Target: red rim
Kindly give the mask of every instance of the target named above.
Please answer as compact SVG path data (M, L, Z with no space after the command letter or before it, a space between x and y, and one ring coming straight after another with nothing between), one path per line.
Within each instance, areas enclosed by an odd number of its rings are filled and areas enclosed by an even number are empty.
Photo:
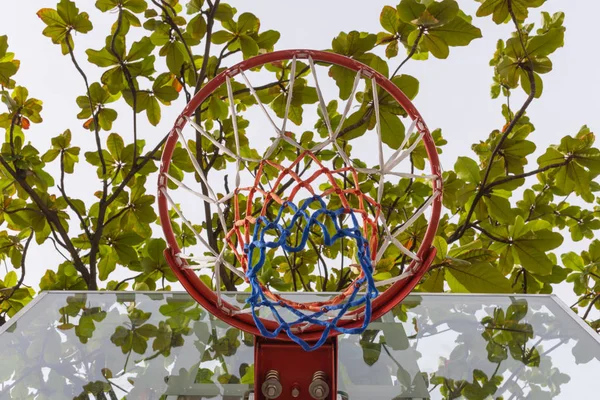
M158 185L158 206L161 224L167 243L165 254L167 262L188 293L209 312L230 325L254 335L261 335L250 314L235 314L229 311L238 309L222 299L219 307L217 295L199 279L193 270L181 268L187 264L185 260L174 256L181 252L171 226L168 202L161 190L167 190L167 175L172 156L179 138L176 129L182 129L186 123L186 117L191 117L199 105L226 81L227 76L231 77L239 73L265 64L294 58L303 59L310 57L316 62L324 62L343 66L356 72L361 70L375 80L378 85L389 93L406 111L411 118L419 123L419 130L425 133L422 138L430 162L431 172L437 178L432 181L434 192L441 192L442 185L441 172L436 146L430 132L417 109L403 92L390 80L370 67L343 55L323 51L299 49L272 52L248 59L220 73L199 91L186 106L170 132L162 154ZM376 319L390 310L407 296L418 283L431 264L435 255L435 249L432 245L436 233L441 212L441 195L437 195L431 205L431 218L417 255L423 261L415 273L404 280L398 281L372 301L372 320ZM322 332L322 326L315 325L296 335L306 341L318 340ZM357 320L341 320L338 325L345 328L354 328L362 325L363 320L360 316ZM272 331L279 326L275 321L262 319L266 328ZM290 340L283 331L278 337L283 340ZM334 336L340 333L332 329L329 336ZM413 268L416 261L413 261L408 268Z

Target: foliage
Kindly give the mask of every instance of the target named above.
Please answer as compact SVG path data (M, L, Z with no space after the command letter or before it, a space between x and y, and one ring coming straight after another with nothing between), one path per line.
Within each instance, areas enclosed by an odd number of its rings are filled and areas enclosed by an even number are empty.
M176 279L161 255L167 244L158 236L154 177L165 138L151 142L138 131L138 119L145 118L155 126L161 121L163 110L181 97L187 100L237 56L245 58L274 50L281 34L263 27L258 17L219 1L187 0L97 0L94 6L70 0L61 0L55 8L42 8L37 14L45 26L43 33L65 54L64 63L81 80L80 96L75 99L83 126L65 126L63 133L55 133L49 148L40 148L32 132L42 125L43 102L34 97L36 90L17 85L20 63L8 49L9 38L0 35L0 95L5 106L0 115L0 126L6 133L0 153L1 210L0 254L9 271L0 280L0 322L13 315L34 297L36 284L42 289L168 290ZM509 23L514 32L490 50L493 71L491 97L497 100L505 124L472 146L473 154L458 157L455 165L444 172L444 214L435 244L438 252L431 270L416 289L422 291L551 293L555 284L571 284L579 301L573 306L596 331L600 330L600 269L600 241L592 240L600 225L598 217L600 158L594 135L586 125L549 147L535 161L535 127L525 111L543 93L543 76L552 71L552 56L564 46L564 13L541 13L542 24L535 26L536 10L545 0L480 0L477 17L490 18L497 24ZM474 19L463 12L456 0L406 0L383 8L380 15L381 32L342 32L331 41L331 51L357 59L387 76L411 98L418 96L419 79L398 72L408 62L452 56L450 48L468 45L483 36ZM350 273L319 274L319 254L342 252L340 248L325 249L317 243L289 261L278 259L261 277L277 290L340 290L352 280ZM113 342L125 352L141 352L151 339L157 351L168 352L166 342L177 343L173 326L144 327L144 315L131 313L131 325L116 332ZM226 91L217 92L207 103L201 122L220 145L232 150L235 144ZM427 186L422 179L406 179L387 187L382 203L392 220L401 221L398 203L413 211L423 199ZM50 243L63 253L66 261L45 272L41 282L26 282L26 250L31 246ZM289 65L273 64L263 68L274 79L257 94L279 116L286 110L283 84L290 79ZM86 49L87 61L75 56L77 37L93 31L94 15L110 12L115 22L100 48ZM199 135L192 144L206 174L214 177L229 162L218 147ZM307 106L318 102L317 90L300 73L293 89L298 96L291 105L290 120L299 125ZM365 101L348 117L344 140L359 137L375 125L367 99L373 94L363 93ZM396 149L406 134L400 120L406 111L383 109L383 142ZM91 165L98 177L96 189L86 199L71 197L67 181ZM406 262L400 254L389 254L378 267L381 279L399 274ZM354 77L338 67L329 69L344 101L350 97ZM209 245L219 251L226 234L210 222L196 228L207 230ZM327 132L322 118L312 130L297 137L307 147ZM173 177L194 172L178 147L172 167ZM188 227L175 221L173 227L182 244L196 240ZM102 318L90 311L90 319L77 327L85 338ZM590 243L583 253L566 252L561 246L566 240ZM235 101L239 111L256 106L256 100L246 91ZM425 153L421 145L409 160L416 170L424 169ZM415 245L424 226L419 224L400 238ZM523 90L527 98L518 110L508 100L515 90ZM227 275L222 282L224 289L237 290L242 279ZM88 146L82 149L70 143L75 135L92 135ZM216 345L223 353L241 338L227 336ZM115 121L131 121L131 130L120 134L112 131ZM243 133L240 152L250 156L256 152ZM94 66L103 69L99 82L91 82L86 72ZM279 160L294 160L297 154L284 143ZM361 176L361 189L367 192L376 190L366 176ZM333 102L327 106L332 120L341 118ZM440 151L445 142L439 129L433 134ZM57 165L61 171L55 177L46 172L48 165ZM128 279L115 280L115 270L128 271ZM124 103L132 111L126 115L115 110ZM250 123L239 116L237 123L243 131ZM207 216L216 221L215 211L205 204ZM476 376L483 386L490 384L489 377Z

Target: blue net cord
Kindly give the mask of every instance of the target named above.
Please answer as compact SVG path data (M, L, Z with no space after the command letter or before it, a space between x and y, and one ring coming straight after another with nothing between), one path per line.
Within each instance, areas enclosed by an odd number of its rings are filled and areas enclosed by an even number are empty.
M353 211L342 208L334 211L328 209L322 198L316 195L305 201L300 208L291 202L283 203L273 221L264 216L257 218L254 228L252 242L244 247L248 260L247 277L251 286L251 294L246 301L251 307L253 319L262 336L275 339L282 331L306 351L311 351L320 347L327 339L332 329L344 334L361 334L367 327L371 318L371 300L379 295L373 279L373 269L368 241L362 234L359 223ZM305 247L314 224L322 229L324 245L331 246L339 239L346 238L355 239L357 246L356 256L364 272L363 277L353 283L354 289L343 303L323 306L320 311L301 311L282 302L274 301L268 298L261 288L257 275L264 265L268 249L280 248L288 252L299 252ZM318 341L311 345L292 332L293 327L305 323L319 325L325 327ZM338 326L339 321L349 309L364 305L364 323L359 327L349 329ZM269 331L257 315L258 309L268 307L279 325L275 330ZM295 247L287 244L287 238L291 236L291 231L300 218L305 222L299 242ZM323 223L317 220L322 214L332 219L335 233L331 235ZM339 225L338 217L344 213L350 216L351 227L344 228ZM281 315L278 308L286 309L296 316L296 320L288 322ZM283 213L287 209L291 209L293 213L291 221L285 227L281 220ZM276 241L265 241L265 235L275 230L279 236ZM339 312L333 319L321 320L322 316L331 311ZM319 208L309 215L306 209L316 203ZM366 291L359 296L362 285L366 285ZM253 263L255 251L258 251L258 259Z

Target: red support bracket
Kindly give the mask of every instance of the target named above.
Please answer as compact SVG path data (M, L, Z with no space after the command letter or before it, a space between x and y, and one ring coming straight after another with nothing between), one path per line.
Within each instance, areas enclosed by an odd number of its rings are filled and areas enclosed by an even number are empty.
M330 338L319 348L310 352L306 352L294 342L260 337L255 337L254 355L255 369L254 400L295 400L300 399L335 400L337 393L337 337Z

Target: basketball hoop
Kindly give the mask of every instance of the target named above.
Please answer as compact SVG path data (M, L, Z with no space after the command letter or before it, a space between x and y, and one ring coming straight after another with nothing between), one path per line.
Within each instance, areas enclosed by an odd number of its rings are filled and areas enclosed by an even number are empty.
M432 244L440 218L442 186L441 171L434 141L423 119L405 94L388 78L360 62L338 54L311 50L289 50L263 54L244 61L220 73L197 93L185 108L170 133L163 152L158 187L158 201L161 224L167 241L166 259L185 289L209 312L229 324L257 336L283 343L293 341L306 350L315 350L340 333L360 334L372 319L380 317L401 301L419 281L430 265L435 254ZM286 299L285 294L276 292L260 278L271 261L288 266L295 286L296 280L290 257L306 251L308 245L313 245L309 253L322 260L323 252L335 254L351 280L334 294L309 303L297 303ZM295 92L305 87L308 77L314 79L321 137L306 147L290 130ZM225 161L234 165L234 188L219 191L207 176L184 132L186 126L193 128L195 137L218 151ZM261 156L242 151L243 132L238 114L249 104L258 105L275 135ZM348 155L346 134L351 127L349 115L356 100L367 113L367 135L371 135L376 159L372 167ZM341 66L353 79L352 90L343 110L337 114L336 104L324 102L324 84L318 78L317 67ZM383 205L385 190L394 190L393 179L417 181L429 191L411 214L387 218L403 204ZM270 99L273 109L275 101L265 90L251 85L248 75L266 65L281 65L279 121L267 109ZM233 138L216 138L202 122L191 118L198 108L209 108L211 103L226 104ZM386 113L408 117L410 123L402 140L393 147L384 144L382 108ZM182 203L190 200L174 198L175 192L211 205L216 222L203 220L203 228L187 216ZM223 271L251 291L247 304L236 304L222 293ZM172 224L178 218L202 248L201 254L183 251ZM411 262L399 269L398 275L376 279L378 266L390 254ZM429 172L420 174L400 169L418 148L429 164ZM189 182L169 171L182 156L189 157L195 178ZM214 248L200 231L209 224L215 224L226 239ZM401 235L419 223L421 235L403 243ZM308 64L300 71L299 66L304 60ZM241 93L247 96L242 100L235 97Z

